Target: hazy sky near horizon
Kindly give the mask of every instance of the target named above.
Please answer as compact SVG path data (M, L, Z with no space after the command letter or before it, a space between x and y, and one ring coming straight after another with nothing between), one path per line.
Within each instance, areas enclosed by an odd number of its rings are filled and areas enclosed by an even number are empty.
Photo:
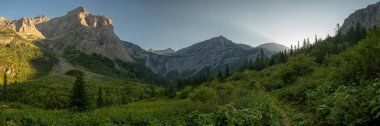
M380 0L32 0L0 0L0 15L9 19L17 19L23 17L36 17L37 15L44 14L50 18L65 15L67 12L80 6L84 7L91 13L98 15L105 15L111 18L113 22L115 33L122 39L134 43L146 49L162 49L170 47L175 49L179 49L216 36L222 35L237 43L244 43L252 46L256 46L263 43L272 42L283 44L287 46L293 45L307 37L314 38L315 34L323 38L328 34L334 34L334 29L337 23L342 24L345 18L358 9L365 8L367 5L377 3Z

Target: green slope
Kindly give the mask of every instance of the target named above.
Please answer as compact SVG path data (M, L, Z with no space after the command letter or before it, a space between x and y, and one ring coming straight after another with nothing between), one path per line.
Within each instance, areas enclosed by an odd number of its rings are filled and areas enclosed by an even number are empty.
M111 104L110 107L105 107L81 113L73 112L66 109L55 110L45 106L41 106L36 103L54 103L52 99L67 95L63 93L72 86L66 84L72 84L73 78L67 76L62 78L47 77L37 81L28 88L20 85L12 86L14 91L26 92L34 90L30 98L27 92L21 96L12 96L14 103L1 103L0 122L4 125L18 124L23 125L52 125L56 124L73 125L373 125L378 124L380 115L380 28L375 28L364 34L353 32L344 35L340 34L334 37L329 37L312 45L287 54L288 58L286 62L273 65L256 72L248 69L233 73L228 77L207 81L196 86L184 86L177 90L174 96L169 98L163 95L167 89L145 86L133 81L127 91L120 90L126 85L123 80L108 77L100 78L87 78L89 94L95 97L97 88L110 89L112 101L118 101L122 98L120 93L133 92L125 95L135 99L137 95L139 99L123 105ZM64 91L51 98L47 96L49 90ZM25 101L17 97L24 97L32 101Z
M50 71L52 67L57 61L52 54L45 50L38 47L32 42L25 39L20 36L12 30L4 30L0 32L0 37L3 39L8 39L12 40L8 43L0 43L0 76L1 76L0 80L2 83L4 79L3 77L5 73L7 66L8 68L8 83L21 82L39 77L46 74Z

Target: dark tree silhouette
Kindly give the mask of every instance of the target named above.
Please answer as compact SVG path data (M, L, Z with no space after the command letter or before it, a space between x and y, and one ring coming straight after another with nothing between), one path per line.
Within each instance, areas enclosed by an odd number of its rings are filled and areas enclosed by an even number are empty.
M97 108L98 106L99 108L104 106L104 102L103 93L100 87L98 90L97 104Z
M77 76L77 77L73 86L72 91L71 97L70 100L70 107L75 111L84 111L88 109L89 109L89 101L86 92L85 87L85 83L82 76Z

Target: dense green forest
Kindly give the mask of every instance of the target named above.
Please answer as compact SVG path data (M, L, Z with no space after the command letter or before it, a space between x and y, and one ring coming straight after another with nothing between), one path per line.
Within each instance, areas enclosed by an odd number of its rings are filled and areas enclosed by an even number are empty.
M1 90L0 115L1 125L114 125L376 125L380 120L380 28L374 28L367 31L358 25L345 34L338 31L334 37L329 36L323 40L316 38L312 43L308 38L303 41L302 46L296 45L289 50L285 50L270 57L260 54L254 59L250 60L237 72L228 71L217 76L210 76L206 73L195 80L185 80L174 86L158 86L141 81L119 79L120 75L138 77L137 73L130 72L134 67L114 70L114 64L108 59L97 55L89 56L75 52L66 54L70 62L84 66L88 65L86 69L94 73L107 75L108 76L83 77L83 71L71 71L62 76L47 75L31 80L3 86ZM83 103L73 102L76 98L84 98L85 107L80 107L80 111L74 110ZM79 60L85 58L92 58L97 62L87 63ZM122 66L123 62L117 65Z

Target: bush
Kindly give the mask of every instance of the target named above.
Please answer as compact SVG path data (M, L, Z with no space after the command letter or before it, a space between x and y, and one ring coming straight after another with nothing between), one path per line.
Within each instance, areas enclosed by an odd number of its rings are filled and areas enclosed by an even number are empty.
M183 88L180 94L180 98L184 99L188 97L192 90L192 87L190 86L185 86L184 89Z
M296 80L298 77L303 76L312 72L317 65L314 61L314 58L310 57L306 55L301 55L299 56L290 58L288 62L284 64L282 68L281 67L280 75L285 84L293 84Z
M65 75L72 76L70 77L84 76L84 73L82 71L78 70L70 70L66 72Z
M197 89L196 89L194 93L191 97L191 98L193 101L210 102L215 102L217 98L217 92L213 89L209 87L202 86Z

